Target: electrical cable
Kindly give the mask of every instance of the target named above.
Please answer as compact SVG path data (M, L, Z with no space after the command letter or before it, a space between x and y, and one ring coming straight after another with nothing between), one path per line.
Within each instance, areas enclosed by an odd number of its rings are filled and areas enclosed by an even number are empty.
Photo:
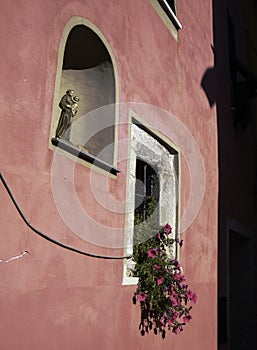
M14 197L11 190L8 185L4 177L0 171L0 178L8 194L21 217L28 227L34 232L38 235L50 242L65 249L85 256L102 259L107 259L111 260L111 259L115 260L128 259L132 257L130 256L107 256L92 254L75 248L64 244L50 237L33 226L30 223L26 218Z

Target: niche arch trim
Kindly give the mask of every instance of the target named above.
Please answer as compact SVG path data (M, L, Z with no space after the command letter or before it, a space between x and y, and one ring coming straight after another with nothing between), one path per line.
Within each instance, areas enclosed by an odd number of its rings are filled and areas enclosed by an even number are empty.
M119 85L118 72L116 60L111 47L108 41L101 31L90 21L84 18L77 16L71 18L65 26L61 37L58 52L58 59L56 73L54 93L52 112L52 116L49 143L49 148L54 150L58 143L51 140L55 137L55 132L61 111L59 107L61 85L62 83L63 70L65 69L64 64L65 51L67 46L67 42L70 34L75 27L84 26L95 34L105 47L110 58L110 62L112 67L114 86L113 114L114 114L112 122L113 126L113 137L112 144L113 142L112 159L110 160L102 159L98 159L96 154L90 152L89 150L90 157L89 163L93 163L92 158L95 158L100 161L97 166L101 163L101 160L106 163L111 165L114 170L117 163L117 144L118 136L119 114ZM88 162L84 155L82 163Z

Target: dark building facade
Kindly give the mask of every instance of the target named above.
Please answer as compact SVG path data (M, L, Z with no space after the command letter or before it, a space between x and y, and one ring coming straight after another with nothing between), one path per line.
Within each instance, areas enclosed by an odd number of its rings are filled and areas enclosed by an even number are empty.
M256 24L257 6L256 1L217 1L213 0L214 53L215 64L211 73L215 86L215 95L211 95L216 102L219 148L219 284L219 349L256 349L256 245L257 213L256 180L257 160L256 156L257 86L257 28Z

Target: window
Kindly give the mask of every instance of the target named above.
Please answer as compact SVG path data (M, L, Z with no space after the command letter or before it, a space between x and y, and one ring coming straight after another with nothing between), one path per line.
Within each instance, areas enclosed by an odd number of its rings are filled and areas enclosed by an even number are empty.
M175 1L173 0L158 0L161 5L162 7L163 5L164 10L168 12L166 13L169 15L172 11L175 16L176 14Z
M143 221L146 221L152 213L148 213L154 210L156 206L159 201L159 181L158 177L157 170L156 171L147 163L144 160L138 159L136 161L136 173L135 196L135 216L139 216ZM150 205L154 208L149 208ZM157 221L159 221L157 215Z
M138 236L137 225L137 220L138 216L145 222L149 222L157 227L169 223L173 229L173 239L177 234L178 195L178 152L159 137L153 133L143 125L134 120L131 126L131 131L130 152L128 168L127 208L126 249L126 254L133 254L133 245L143 238ZM132 276L133 262L125 261L123 283L136 283L136 278ZM169 253L175 257L175 245L173 250Z
M96 29L83 24L78 24L71 27L68 33L59 62L57 77L53 110L53 118L51 134L51 140L52 144L57 145L67 151L85 160L112 172L116 173L119 171L112 166L115 160L114 149L115 140L116 110L116 95L114 65L110 53ZM62 113L60 101L71 89L73 92L73 97L77 96L79 100L77 102L78 109L76 114L72 115L69 131L64 133L58 126Z
M182 29L182 26L180 22L177 17L177 13L176 2L175 0L150 0L150 1L152 5L159 15L160 16L164 23L168 28L176 39L178 38L178 30Z
M230 81L231 105L231 111L234 117L234 125L236 126L239 124L244 131L252 119L251 100L257 97L257 76L253 73L249 67L245 65L238 59L236 50L236 46L237 40L235 26L233 22L232 17L227 9L227 23L228 43L229 59Z

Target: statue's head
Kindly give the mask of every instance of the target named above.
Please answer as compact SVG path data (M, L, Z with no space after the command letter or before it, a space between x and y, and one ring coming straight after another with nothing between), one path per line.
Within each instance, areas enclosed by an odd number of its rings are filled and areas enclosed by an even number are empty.
M73 90L70 89L66 91L66 94L70 96L73 96L74 94L74 90Z

